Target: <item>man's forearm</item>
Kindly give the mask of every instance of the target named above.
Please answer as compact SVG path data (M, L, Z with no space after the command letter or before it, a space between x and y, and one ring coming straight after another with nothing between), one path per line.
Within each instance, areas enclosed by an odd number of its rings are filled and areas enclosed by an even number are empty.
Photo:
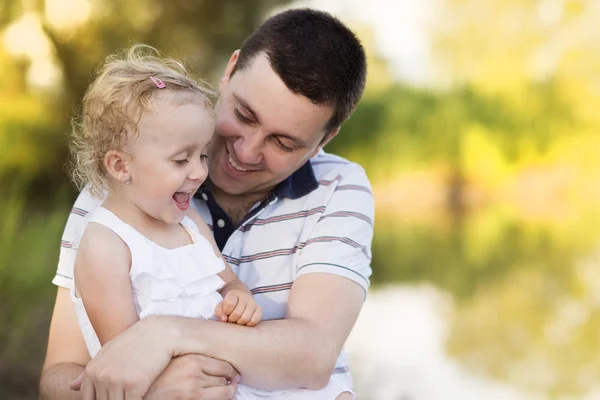
M232 364L241 374L245 384L265 390L291 389L301 387L316 389L323 387L327 382L340 350L326 347L328 341L323 339L311 322L298 319L290 319L261 322L257 327L248 327L216 321L206 321L181 318L177 322L180 338L177 342L177 350L184 352L197 353L224 360Z
M77 391L70 390L70 383L76 379L85 368L77 364L65 363L61 363L49 367L43 371L40 383L40 400L77 400L81 399L81 394Z
M286 319L260 322L256 327L250 327L210 320L206 321L181 318L170 320L165 326L174 328L174 341L169 349L175 353L198 353L229 362L241 373L243 382L263 390L291 389L301 387L316 389L326 386L341 350L358 316L364 297L364 291L359 285L347 279L327 274L308 274L295 281L289 298Z

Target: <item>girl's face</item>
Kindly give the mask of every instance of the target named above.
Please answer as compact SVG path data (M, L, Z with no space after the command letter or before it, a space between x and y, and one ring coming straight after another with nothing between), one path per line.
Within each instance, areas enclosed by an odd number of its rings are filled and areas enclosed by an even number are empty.
M197 98L192 102L181 103L176 94L167 92L153 100L152 110L143 116L138 125L139 135L130 147L131 161L127 163L132 183L125 188L126 195L138 208L155 219L169 223L177 223L181 221L190 205L191 198L207 177L208 146L213 133L215 121L204 102Z

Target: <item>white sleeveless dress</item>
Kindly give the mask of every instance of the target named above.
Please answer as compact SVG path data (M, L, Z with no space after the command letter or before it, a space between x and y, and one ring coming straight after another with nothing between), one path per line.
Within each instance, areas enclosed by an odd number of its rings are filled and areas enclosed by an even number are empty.
M130 279L135 307L140 319L152 315L167 315L206 319L215 319L214 312L216 306L223 298L217 291L224 286L224 282L217 274L226 269L223 259L215 255L213 247L201 234L196 224L186 216L180 223L186 230L194 243L173 249L161 247L124 222L112 212L102 207L97 207L88 217L90 223L98 223L108 228L120 237L129 248L131 255ZM326 388L315 391L303 389L269 392L256 389L240 384L236 395L238 399L256 400L268 398L294 400L292 399L333 400L340 393L351 390L333 376ZM81 298L76 297L75 284L71 290L71 298L74 304L81 331L91 357L95 356L100 349L101 345L88 317Z
M125 223L110 211L99 206L89 217L89 222L103 225L119 236L129 248L131 255L130 279L135 306L140 319L153 315L168 315L207 319L213 318L216 305L223 299L217 291L224 286L224 282L217 274L225 269L224 261L215 255L212 245L202 236L196 224L186 216L181 222L194 243L173 249L163 248L147 238L131 226ZM82 333L91 356L95 356L101 346L87 315L81 299L76 296L73 288L71 293Z

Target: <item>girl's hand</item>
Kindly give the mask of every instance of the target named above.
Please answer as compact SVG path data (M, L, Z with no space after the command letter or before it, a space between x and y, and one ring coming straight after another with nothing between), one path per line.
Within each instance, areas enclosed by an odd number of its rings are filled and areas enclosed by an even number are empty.
M262 317L262 311L250 293L240 290L228 290L223 299L216 307L215 314L220 321L227 322L236 323L240 325L245 325L251 327L256 326Z

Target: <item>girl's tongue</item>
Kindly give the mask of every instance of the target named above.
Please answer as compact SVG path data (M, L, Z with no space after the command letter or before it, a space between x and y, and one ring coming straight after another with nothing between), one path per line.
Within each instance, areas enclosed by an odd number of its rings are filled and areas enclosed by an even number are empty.
M188 208L189 206L190 199L190 195L189 193L181 192L176 192L173 196L173 198L180 209L184 210Z

